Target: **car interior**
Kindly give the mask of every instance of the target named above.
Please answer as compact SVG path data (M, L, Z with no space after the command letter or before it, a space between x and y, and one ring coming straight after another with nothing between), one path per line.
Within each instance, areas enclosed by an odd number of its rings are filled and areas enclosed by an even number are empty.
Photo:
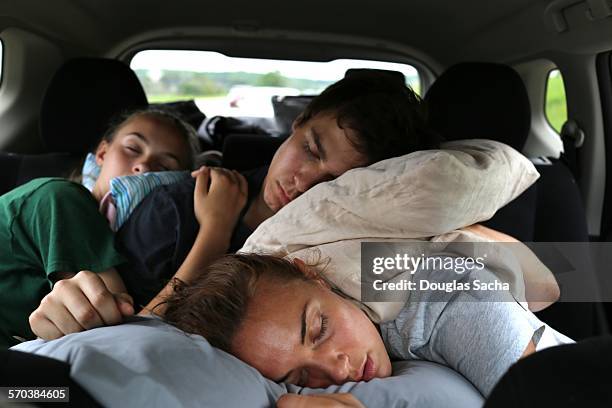
M155 98L151 78L166 68L150 66L148 75L134 64L139 53L148 51L213 52L234 58L325 63L337 60L371 61L410 65L417 72L419 93L426 107L428 124L446 140L489 139L507 144L530 159L541 176L536 183L482 224L526 242L605 243L612 238L612 151L612 4L607 0L582 0L422 1L401 2L384 0L374 3L316 0L302 4L272 0L253 2L234 0L222 2L140 0L118 1L59 0L52 2L26 0L18 2L0 1L0 40L2 45L0 83L0 195L37 177L68 177L81 166L85 153L92 151L111 118L120 112L153 104L173 109L197 130L202 149L199 162L242 171L269 164L277 148L291 133L291 123L321 89L307 88L294 93L286 83L268 91L288 93L264 96L274 116L233 115L230 105L247 104L248 94L224 105L222 114L199 107L198 95L178 92L165 99ZM608 335L612 326L612 297L599 300L557 303L536 314L543 321L577 341ZM562 86L562 112L554 124L548 110L553 79ZM555 265L555 254L539 254L546 264ZM406 78L401 73L389 68L390 75ZM347 70L343 75L357 75L359 70ZM591 401L593 406L605 406L604 401ZM612 270L597 272L608 277Z

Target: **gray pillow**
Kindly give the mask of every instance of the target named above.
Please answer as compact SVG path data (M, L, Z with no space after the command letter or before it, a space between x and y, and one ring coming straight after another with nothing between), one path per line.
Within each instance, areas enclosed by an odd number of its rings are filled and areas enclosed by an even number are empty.
M228 354L212 347L201 336L189 335L157 319L134 318L130 323L91 330L48 342L37 340L20 344L12 349L43 355L71 363L71 376L105 407L159 407L178 406L191 407L270 407L283 394L289 391L307 394L326 392L351 392L368 407L481 407L483 399L470 383L452 370L433 363L416 361L396 363L394 369L398 376L358 383L349 383L324 389L309 389L288 385L280 385L266 379L254 369Z
M349 392L359 399L366 407L396 407L453 408L481 407L484 403L484 398L474 386L460 374L453 370L442 365L427 361L415 361L401 361L393 363L393 376L382 379L374 379L368 382L349 383L339 386L331 386L324 390L316 389L301 388L291 385L286 385L287 391L302 394L314 394L324 392Z

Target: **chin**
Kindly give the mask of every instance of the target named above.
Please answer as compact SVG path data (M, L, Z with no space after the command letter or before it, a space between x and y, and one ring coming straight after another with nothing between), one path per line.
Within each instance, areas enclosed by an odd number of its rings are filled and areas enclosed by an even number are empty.
M276 202L272 199L270 199L269 195L265 189L264 192L264 198L263 200L266 206L274 213L278 212L283 206L280 203Z

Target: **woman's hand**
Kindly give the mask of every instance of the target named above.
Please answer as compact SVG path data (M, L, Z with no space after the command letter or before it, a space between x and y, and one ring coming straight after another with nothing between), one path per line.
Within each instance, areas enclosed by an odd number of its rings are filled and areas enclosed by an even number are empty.
M366 408L353 395L346 393L339 393L337 394L300 395L296 394L284 394L277 402L277 407L280 408L342 408Z
M204 166L192 173L192 177L196 178L196 184L194 192L194 209L195 215L201 227L213 225L218 228L222 228L231 232L237 221L239 216L247 201L248 187L246 179L241 174L234 170L206 167Z
M65 335L102 326L122 323L123 317L134 314L133 299L125 292L122 282L113 281L119 279L116 271L112 268L106 272L96 273L88 271L82 271L68 279L63 279L56 282L51 292L43 298L40 305L29 317L29 322L33 333L39 337L46 340L56 339Z

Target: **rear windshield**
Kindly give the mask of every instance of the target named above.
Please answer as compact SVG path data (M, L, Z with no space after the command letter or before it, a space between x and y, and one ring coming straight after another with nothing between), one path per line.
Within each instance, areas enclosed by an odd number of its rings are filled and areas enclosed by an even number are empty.
M135 55L130 65L142 83L150 103L160 103L194 99L201 111L208 116L236 116L273 117L272 96L318 95L325 88L343 77L348 68L373 68L399 71L405 75L407 84L419 94L421 85L417 69L410 65L380 61L340 59L327 62L297 61L229 57L217 52L172 50L144 50Z

